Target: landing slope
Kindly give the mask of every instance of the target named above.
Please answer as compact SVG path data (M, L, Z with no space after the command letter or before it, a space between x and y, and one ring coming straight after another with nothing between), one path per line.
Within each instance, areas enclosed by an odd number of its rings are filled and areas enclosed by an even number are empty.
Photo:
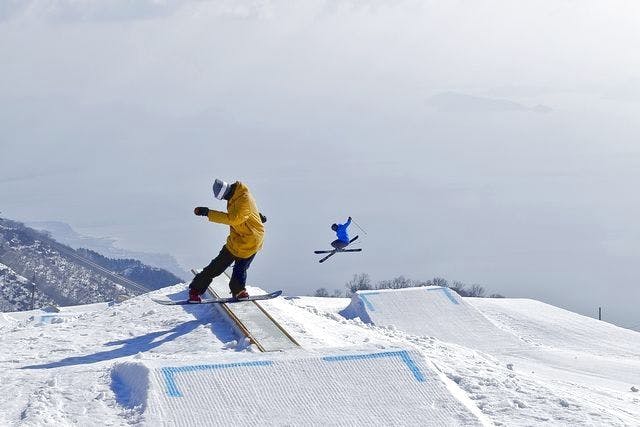
M588 351L591 355L630 357L640 358L640 333L632 330L619 327L609 323L575 313L555 306L531 299L519 299L465 298L466 302L476 308L501 329L508 331L522 340L534 346L551 347L558 349Z
M411 335L436 337L441 340L476 349L505 352L524 348L522 342L513 335L498 328L477 310L451 289L444 287L430 286L393 290L358 291L353 296L350 305L341 313L348 318L359 318L364 322L382 326L392 326Z
M403 426L480 425L479 420L462 404L453 397L433 368L429 366L418 352L397 349L384 351L337 351L309 354L296 351L292 354L245 354L232 357L211 356L196 363L168 363L160 361L117 364L112 371L122 403L134 410L142 406L145 425L199 426L220 425L384 425Z

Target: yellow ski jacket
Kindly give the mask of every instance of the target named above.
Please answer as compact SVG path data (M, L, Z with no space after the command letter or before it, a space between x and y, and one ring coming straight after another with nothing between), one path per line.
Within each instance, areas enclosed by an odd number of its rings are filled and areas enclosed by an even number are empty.
M212 222L230 225L230 233L227 239L226 245L231 254L239 258L248 258L258 252L263 247L264 233L264 226L261 220L256 203L247 186L237 180L233 195L227 203L227 212L223 212L209 209L208 218Z

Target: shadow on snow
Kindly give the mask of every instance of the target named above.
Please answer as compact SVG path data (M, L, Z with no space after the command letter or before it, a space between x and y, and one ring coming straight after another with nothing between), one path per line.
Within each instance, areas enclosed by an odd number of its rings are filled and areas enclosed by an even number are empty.
M191 332L200 326L210 324L212 332L220 342L225 343L238 338L236 332L217 309L211 307L197 306L180 306L186 311L192 314L196 319L181 324L169 330L157 331L126 339L108 342L103 345L108 347L121 346L114 349L81 356L68 357L55 362L36 365L29 365L20 369L47 369L68 366L89 364L131 356L142 352L146 352ZM167 296L177 299L184 298L184 292ZM240 346L235 349L240 351L244 350Z

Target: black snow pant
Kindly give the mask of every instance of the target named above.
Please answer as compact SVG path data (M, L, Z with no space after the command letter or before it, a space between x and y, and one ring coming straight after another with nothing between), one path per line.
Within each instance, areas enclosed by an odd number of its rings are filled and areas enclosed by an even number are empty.
M246 258L239 258L232 255L225 245L215 259L199 273L196 275L189 286L190 289L196 289L200 294L204 293L214 278L220 275L234 262L233 272L229 284L232 295L235 295L245 288L247 276L247 270L256 254Z
M337 239L331 243L331 246L339 250L339 249L343 249L350 244L348 243L350 242L344 242L343 240Z

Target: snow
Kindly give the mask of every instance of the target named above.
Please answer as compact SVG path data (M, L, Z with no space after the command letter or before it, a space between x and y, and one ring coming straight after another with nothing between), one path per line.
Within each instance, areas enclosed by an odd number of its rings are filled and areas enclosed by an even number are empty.
M640 410L640 368L640 334L532 300L458 298L457 312L448 312L442 301L405 300L413 291L387 291L369 298L389 324L376 324L371 312L367 323L359 317L341 315L348 306L354 314L353 300L343 298L281 297L260 304L300 345L300 349L263 353L248 343L218 310L211 306L163 306L152 303L149 298L185 292L182 284L120 302L60 308L59 314L43 311L4 313L0 320L0 383L6 398L0 401L0 426L83 425L306 425L638 425ZM432 320L429 332L412 330L416 316ZM434 296L445 291L419 291ZM172 396L170 390L177 390L182 396ZM476 323L465 325L465 317ZM434 315L436 305L441 311Z
M358 317L368 323L373 323L379 326L392 326L413 335L424 336L422 335L434 336L440 340L482 350L512 350L524 347L523 343L514 336L497 328L478 311L465 302L458 294L448 288L436 286L421 287L392 290L360 291L353 296L351 304L342 312L348 318Z
M420 425L424 419L439 425L480 425L479 421L461 402L451 398L447 389L432 368L425 363L419 353L399 349L391 351L335 351L293 355L275 353L226 356L218 359L216 364L189 364L181 363L170 365L157 361L141 363L131 387L140 390L140 384L151 382L148 393L132 401L148 403L146 423L158 426L169 419L177 425L211 425L211 419L216 419L220 425L317 425L321 424L368 425L379 423L386 425ZM243 402L250 402L250 410L235 409ZM199 418L188 417L193 408L198 408ZM176 419L175 414L185 415Z

